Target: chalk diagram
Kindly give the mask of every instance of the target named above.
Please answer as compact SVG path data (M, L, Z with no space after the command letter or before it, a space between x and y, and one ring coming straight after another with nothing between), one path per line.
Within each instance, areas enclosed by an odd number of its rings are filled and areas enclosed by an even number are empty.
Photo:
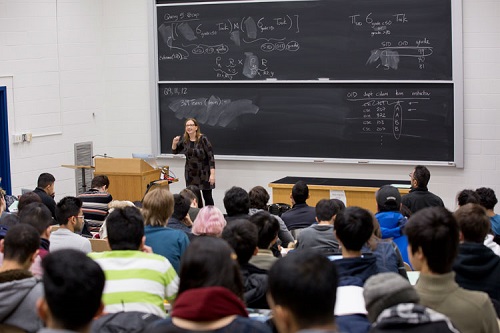
M256 20L252 17L244 17L238 22L234 22L228 19L214 24L205 24L199 18L179 20L177 15L168 15L176 20L166 20L158 28L159 35L169 50L171 54L159 54L159 61L188 61L190 56L214 56L214 70L217 78L232 80L236 75L240 74L252 79L257 77L268 78L276 77L274 71L268 67L267 60L250 51L242 46L256 44L257 48L264 53L275 52L296 52L301 48L298 41L279 36L270 38L258 37L264 33L281 35L283 30L299 34L299 15L286 15L282 17L270 19L262 17ZM199 41L216 39L220 35L228 35L228 43L218 43L212 44ZM225 56L233 47L242 49L241 55L234 57L234 52L232 57Z
M177 119L195 118L202 124L207 124L211 126L227 127L242 114L257 114L259 110L258 106L253 104L252 100L246 99L241 99L233 101L229 99L222 99L219 97L213 95L208 98L206 97L190 98L179 98L172 101L168 107L174 112Z

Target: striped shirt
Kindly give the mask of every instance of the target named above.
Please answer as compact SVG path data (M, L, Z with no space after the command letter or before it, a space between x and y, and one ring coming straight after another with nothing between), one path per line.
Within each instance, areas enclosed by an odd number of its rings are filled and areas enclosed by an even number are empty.
M86 220L89 220L95 224L100 226L105 219L108 213L108 205L112 200L112 195L106 192L100 192L96 189L92 189L79 195L78 198L82 200L82 210L84 214Z
M168 260L162 256L139 251L115 250L116 251L96 252L90 253L89 256L99 264L105 273L106 281L102 299L105 306L104 311L110 313L125 311L137 311L154 314L162 317L166 317L163 301L165 299L169 301L173 301L177 294L179 283L179 279L174 269Z

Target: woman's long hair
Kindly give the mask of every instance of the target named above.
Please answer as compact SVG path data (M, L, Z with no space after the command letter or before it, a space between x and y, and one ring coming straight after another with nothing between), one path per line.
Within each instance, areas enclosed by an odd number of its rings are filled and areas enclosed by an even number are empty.
M187 290L195 288L219 286L227 288L243 301L243 285L236 256L233 250L227 242L220 238L205 236L201 236L192 240L182 257L179 277L180 281L178 295Z

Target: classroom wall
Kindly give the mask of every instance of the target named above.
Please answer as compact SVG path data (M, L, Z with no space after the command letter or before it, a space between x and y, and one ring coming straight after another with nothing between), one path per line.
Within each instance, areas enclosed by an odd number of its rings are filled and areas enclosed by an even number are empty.
M74 171L60 168L60 164L73 164L73 146L75 142L93 141L95 154L106 154L116 157L129 157L132 152L149 152L154 150L151 140L150 84L148 30L151 2L132 0L54 0L36 1L0 0L0 84L9 86L9 127L12 133L30 129L34 135L32 143L10 144L13 192L19 194L21 188L34 188L38 174L45 171L53 173L57 179L56 190L58 199L75 193ZM449 209L455 209L455 194L462 189L489 185L500 195L500 5L496 0L463 0L464 82L464 130L465 166L462 170L451 167L430 167L431 175L430 190L441 196ZM217 160L217 187L214 193L216 203L221 209L224 191L234 184L249 190L254 185L266 185L271 181L287 176L406 179L412 168L408 166L395 166L229 161ZM178 192L183 186L183 159L168 159L161 162L168 164L181 181L170 188Z

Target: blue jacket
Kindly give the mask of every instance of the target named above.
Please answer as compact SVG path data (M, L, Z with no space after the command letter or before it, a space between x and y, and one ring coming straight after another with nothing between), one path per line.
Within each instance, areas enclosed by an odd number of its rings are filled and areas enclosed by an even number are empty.
M183 231L165 227L147 225L145 228L146 245L152 247L154 253L161 255L168 259L178 274L180 269L180 259L189 244L188 236Z
M407 249L408 245L408 241L407 236L403 234L402 230L408 219L400 213L396 211L392 211L390 212L380 212L375 215L379 223L381 230L383 239L392 238L394 242L397 246L402 256L404 262L410 264Z

